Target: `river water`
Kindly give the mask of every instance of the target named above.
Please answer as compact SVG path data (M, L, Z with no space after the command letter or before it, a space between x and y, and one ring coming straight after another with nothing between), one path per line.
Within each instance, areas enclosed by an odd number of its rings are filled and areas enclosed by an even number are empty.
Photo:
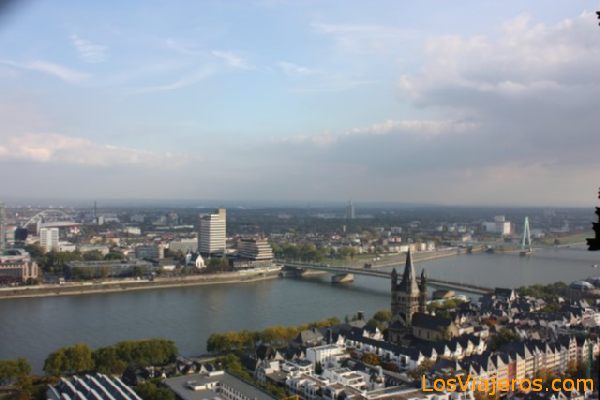
M357 276L354 283L347 285L331 285L327 276L308 279L278 279L251 283L229 284L90 295L6 300L0 301L0 360L22 356L30 360L36 372L40 372L44 360L48 353L62 346L83 342L95 347L108 345L121 340L161 337L175 340L182 355L197 355L204 352L206 340L211 333L242 329L257 330L268 326L298 324L334 316L341 318L361 310L369 314L389 306L389 282L379 278ZM570 248L541 250L531 257L521 257L517 254L478 254L455 256L416 264L417 270L425 267L431 277L486 286L516 287L536 283L567 282L600 274L600 269L591 268L592 264L600 264L600 253L590 253L581 248Z

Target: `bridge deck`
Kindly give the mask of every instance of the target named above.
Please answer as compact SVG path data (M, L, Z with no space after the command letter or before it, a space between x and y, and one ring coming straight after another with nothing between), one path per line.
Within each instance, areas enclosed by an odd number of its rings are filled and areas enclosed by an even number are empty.
M357 275L369 276L387 279L391 279L391 273L383 271L378 271L370 269L345 267L330 267L323 265L315 264L293 263L284 263L284 267L289 269L304 270L310 269L334 274L347 273L351 273ZM475 294L485 294L493 292L493 288L472 284L432 278L428 278L427 282L433 286L441 288L452 289Z

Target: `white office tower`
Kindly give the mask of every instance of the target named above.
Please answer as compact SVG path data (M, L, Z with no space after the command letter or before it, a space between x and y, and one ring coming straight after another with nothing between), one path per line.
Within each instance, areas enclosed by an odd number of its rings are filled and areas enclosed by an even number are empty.
M0 254L5 248L6 250L6 220L5 211L3 203L0 202Z
M55 251L59 251L59 228L40 228L40 245L46 252Z
M206 215L202 215L199 220L199 228L198 233L199 237L198 244L198 252L203 255L207 256L224 254L226 249L226 210L223 208L218 208L214 213Z

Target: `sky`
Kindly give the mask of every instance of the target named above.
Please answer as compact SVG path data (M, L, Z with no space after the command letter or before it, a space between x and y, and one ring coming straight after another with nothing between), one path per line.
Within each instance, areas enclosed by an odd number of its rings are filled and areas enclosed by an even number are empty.
M595 14L600 2L571 0L535 1L506 0L406 1L315 1L307 0L101 1L26 0L0 7L0 198L218 199L264 201L370 201L458 205L545 206L593 206L600 183L600 30Z

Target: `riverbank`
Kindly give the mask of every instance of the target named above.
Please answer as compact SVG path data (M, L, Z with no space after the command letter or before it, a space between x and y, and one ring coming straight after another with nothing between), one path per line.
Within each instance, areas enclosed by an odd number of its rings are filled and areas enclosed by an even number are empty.
M0 300L5 299L63 296L121 292L141 290L207 285L254 282L264 280L278 278L281 267L272 267L241 271L195 275L180 277L158 278L151 280L114 280L99 282L70 282L62 284L47 284L31 286L0 288Z

